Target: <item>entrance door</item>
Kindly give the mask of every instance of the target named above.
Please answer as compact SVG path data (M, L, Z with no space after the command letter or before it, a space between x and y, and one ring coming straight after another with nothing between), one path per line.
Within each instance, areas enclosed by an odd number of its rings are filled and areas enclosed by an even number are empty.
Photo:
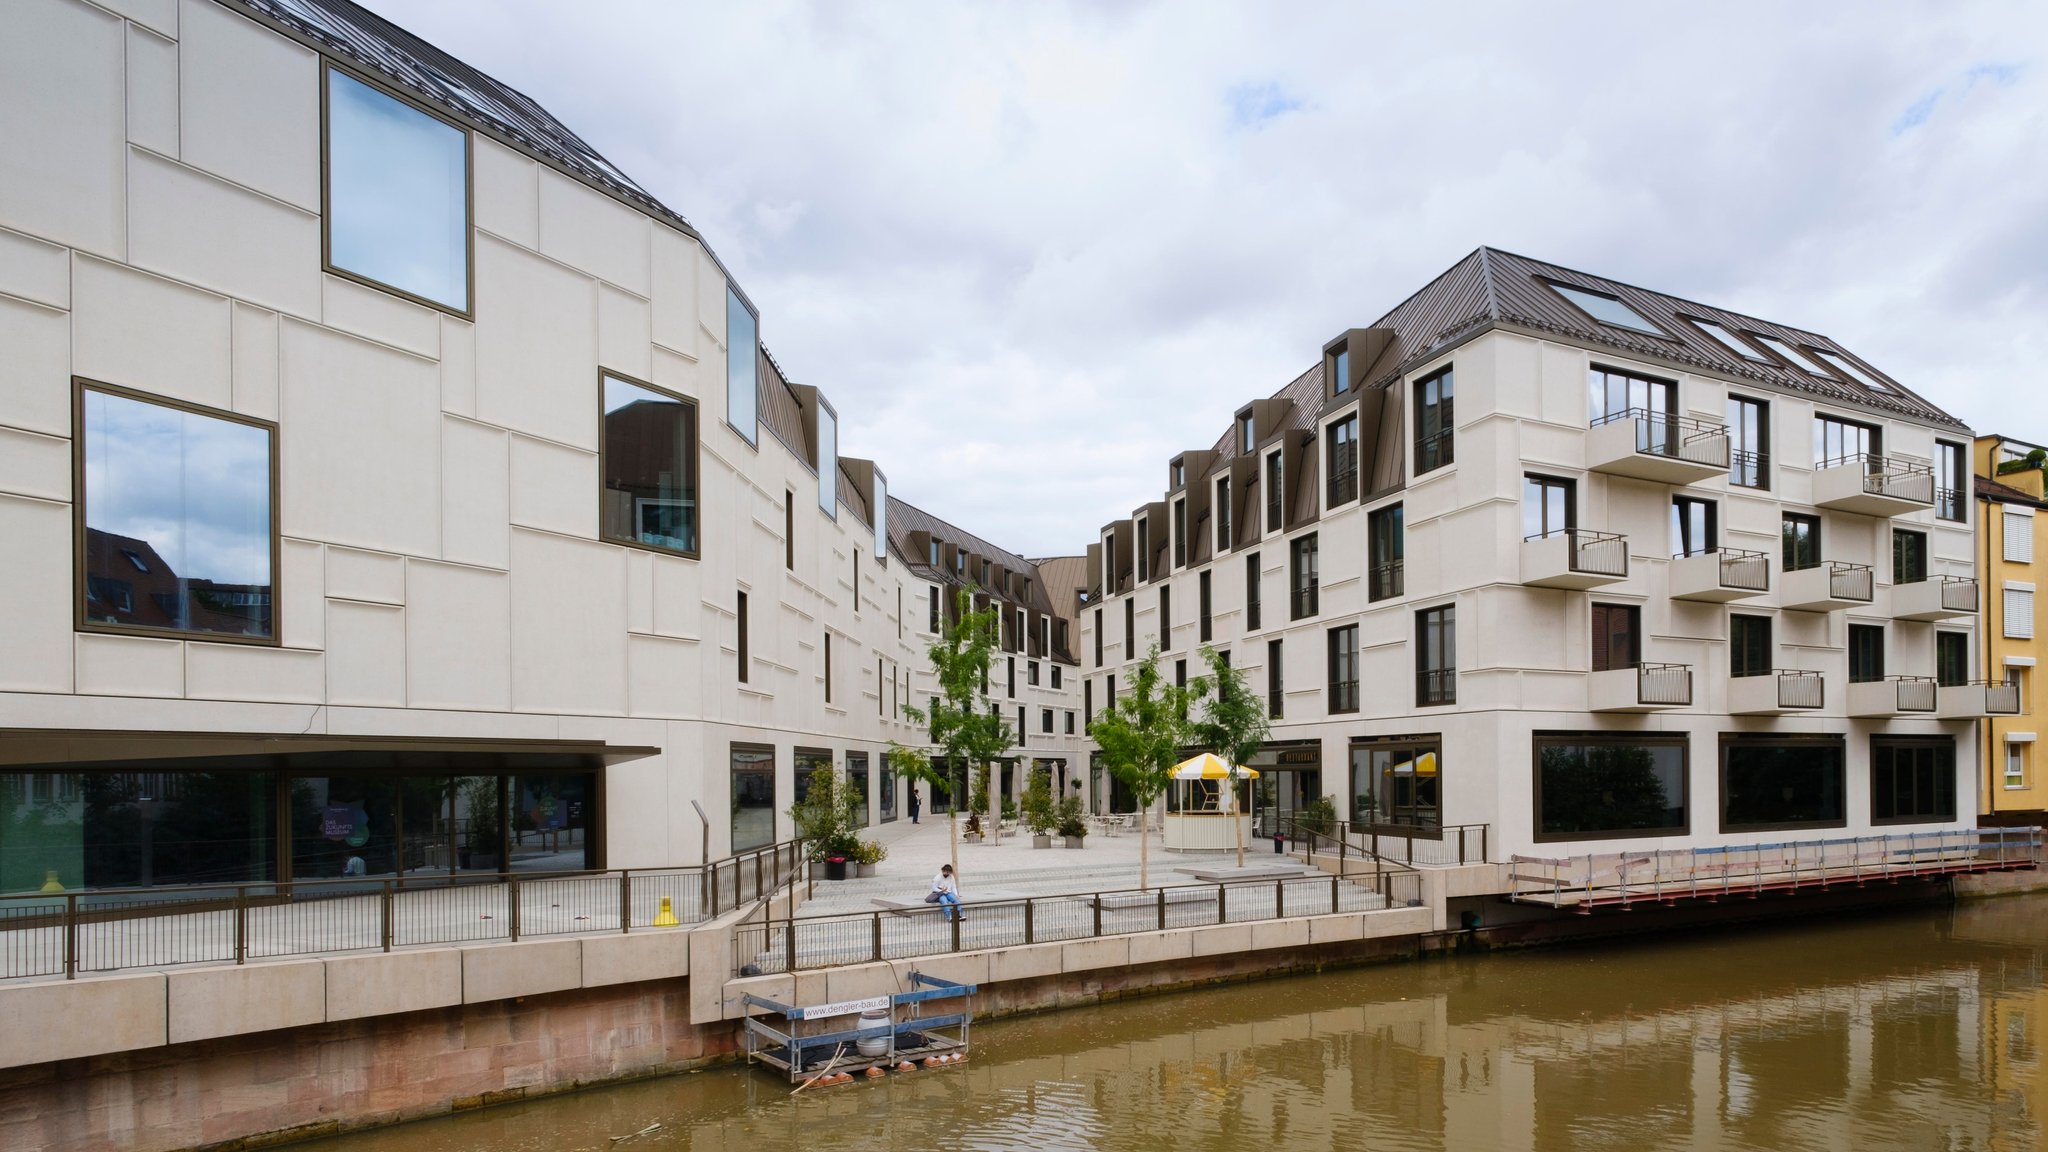
M1257 783L1255 814L1255 836L1270 836L1286 827L1322 795L1319 768L1293 767L1263 767Z

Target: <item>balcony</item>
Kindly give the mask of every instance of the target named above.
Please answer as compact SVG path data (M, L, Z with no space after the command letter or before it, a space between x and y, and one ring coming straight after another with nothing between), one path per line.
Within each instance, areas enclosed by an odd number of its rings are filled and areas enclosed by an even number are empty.
M1397 559L1387 563L1373 566L1368 570L1369 586L1369 600L1374 602L1403 596L1404 590L1404 560Z
M1974 615L1978 609L1979 585L1974 577L1943 576L1894 586L1892 593L1893 617L1904 620L1931 621Z
M1793 610L1821 612L1870 604L1874 595L1874 577L1870 566L1827 561L1816 567L1782 573L1782 607Z
M1762 552L1724 548L1689 555L1675 556L1669 570L1670 596L1675 599L1709 602L1727 602L1764 593L1769 590L1769 558Z
M1685 664L1642 663L1631 667L1593 671L1588 680L1589 710L1599 712L1647 712L1689 706L1692 702L1692 669Z
M1937 684L1931 677L1911 676L1898 676L1887 679L1865 682L1852 682L1848 687L1848 714L1855 717L1877 718L1905 715L1930 715L1935 712L1937 703Z
M1976 681L1961 685L1943 686L1938 689L1938 718L1943 719L1973 719L1996 716L2015 716L2021 713L2018 684L2011 682Z
M1728 713L1739 715L1769 715L1818 710L1825 704L1824 678L1820 672L1803 670L1774 670L1763 674L1731 677L1728 686Z
M1823 462L1816 470L1813 482L1814 505L1832 510L1889 517L1930 509L1934 506L1935 491L1931 469L1925 465L1905 463L1874 454L1857 454Z
M1588 466L1592 471L1672 484L1688 484L1724 476L1730 471L1730 448L1727 429L1721 425L1634 408L1596 420L1589 430L1586 446Z
M1625 536L1579 529L1563 529L1524 539L1521 558L1522 584L1529 586L1584 590L1620 582L1628 577L1627 541Z

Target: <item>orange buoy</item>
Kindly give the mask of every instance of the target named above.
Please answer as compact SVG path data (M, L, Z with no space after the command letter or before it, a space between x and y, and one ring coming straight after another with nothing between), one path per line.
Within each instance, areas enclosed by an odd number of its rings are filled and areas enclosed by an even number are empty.
M897 1070L905 1072L914 1070L916 1066L914 1062L906 1060L902 1062L897 1066Z
M878 1066L871 1066L866 1071L867 1078L879 1078L885 1075L884 1070Z

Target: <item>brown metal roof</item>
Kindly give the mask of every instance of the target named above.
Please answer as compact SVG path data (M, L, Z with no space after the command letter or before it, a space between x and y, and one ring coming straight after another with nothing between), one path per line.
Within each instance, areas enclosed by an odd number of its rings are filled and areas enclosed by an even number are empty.
M2023 505L2035 508L2048 508L2048 502L2035 497L2024 491L1982 476L1973 477L1975 494L1978 499L2002 503Z

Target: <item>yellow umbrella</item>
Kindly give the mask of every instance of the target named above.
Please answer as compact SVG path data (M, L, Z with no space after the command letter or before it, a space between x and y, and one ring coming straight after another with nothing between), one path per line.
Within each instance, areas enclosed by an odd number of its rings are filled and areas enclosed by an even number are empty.
M1173 780L1217 780L1232 778L1243 780L1257 778L1259 774L1256 770L1243 766L1234 766L1212 753L1203 753L1175 766L1170 774Z

